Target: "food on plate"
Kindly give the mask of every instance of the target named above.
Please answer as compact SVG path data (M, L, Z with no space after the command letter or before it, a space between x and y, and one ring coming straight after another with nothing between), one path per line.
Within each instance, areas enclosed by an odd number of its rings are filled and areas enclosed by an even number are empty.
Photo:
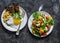
M15 24L17 25L21 23L21 20L17 18L14 18L13 22L14 20L14 24Z
M11 13L9 13L8 11L4 13L3 18L4 22L6 22L10 19L9 18L13 17L11 15Z
M52 17L49 15L44 14L42 13L34 12L33 15L33 19L31 29L32 27L32 34L34 34L38 36L45 36L46 34L50 29L53 24L54 26L54 21Z
M14 3L10 6L5 8L5 11L3 15L3 20L5 23L10 25L10 23L13 23L15 25L19 25L21 22L21 18L22 18L20 9L18 4L14 4ZM11 18L12 18L12 19L11 20Z

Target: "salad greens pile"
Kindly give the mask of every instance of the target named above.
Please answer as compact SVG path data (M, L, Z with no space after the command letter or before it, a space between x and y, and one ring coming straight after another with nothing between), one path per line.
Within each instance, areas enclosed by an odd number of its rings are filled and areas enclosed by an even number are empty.
M18 18L21 19L22 18L20 14L20 12L17 12L13 13L14 18Z
M15 25L19 25L21 23L21 19L22 17L21 13L19 9L20 9L19 4L15 4L14 2L11 6L5 8L7 13L8 11L11 16L12 18L13 16L13 22Z
M41 14L43 13L34 12L33 14L33 18L34 18L32 22L32 33L36 35L39 36L46 35L46 31L47 33L53 24L54 26L54 21L52 17L49 15ZM35 33L33 33L33 32L34 32Z

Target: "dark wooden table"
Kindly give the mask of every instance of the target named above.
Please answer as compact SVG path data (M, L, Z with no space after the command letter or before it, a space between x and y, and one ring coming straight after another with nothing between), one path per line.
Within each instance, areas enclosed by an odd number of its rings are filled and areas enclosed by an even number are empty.
M7 30L2 26L1 21L0 19L0 43L60 43L60 0L0 0L0 16L1 18L2 10L3 12L5 6L8 6L12 4L13 2L21 4L19 5L24 8L27 13L28 19L32 13L32 12L37 11L38 11L40 5L43 4L44 4L44 6L42 10L47 12L50 13L53 18L54 18L55 22L54 28L51 34L48 36L44 38L38 38L34 36L29 32L28 26L26 23L26 25L21 31L19 36L18 38L15 34L15 31L14 33Z

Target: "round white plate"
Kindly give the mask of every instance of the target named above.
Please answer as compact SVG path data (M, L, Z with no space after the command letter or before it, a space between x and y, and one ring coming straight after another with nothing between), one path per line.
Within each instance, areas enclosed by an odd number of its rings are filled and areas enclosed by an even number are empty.
M22 22L20 26L20 30L23 29L24 25L25 26L27 22L27 15L25 11L21 6L20 9L22 12L23 14L24 12L24 17ZM5 23L4 24L3 17L3 13L4 15L5 9L2 13L1 18L2 25L8 30L14 32L18 30L15 28L13 28L9 26Z
M32 29L31 28L33 19L33 15L31 15L28 21L28 26L31 33L32 33ZM45 37L51 33L53 29L53 27L52 25L50 29L46 34L46 36L37 36L36 34L32 34L35 36L40 37ZM41 11L37 13L41 13L46 15L50 15L50 14L44 11Z

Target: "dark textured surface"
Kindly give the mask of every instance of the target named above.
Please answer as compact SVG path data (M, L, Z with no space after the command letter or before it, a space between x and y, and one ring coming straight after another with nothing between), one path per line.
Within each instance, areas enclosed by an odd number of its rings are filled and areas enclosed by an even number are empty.
M51 34L45 38L39 38L35 37L29 32L27 24L26 25L23 29L24 30L21 30L19 37L16 37L15 33L9 31L4 28L1 23L1 19L0 22L0 43L60 43L60 0L0 0L0 16L2 12L3 11L5 6L8 6L14 2L17 3L19 3L21 7L22 7L26 10L28 17L29 18L32 13L32 12L37 11L38 11L39 6L42 4L44 4L44 6L42 10L47 12L51 14L51 15L54 19L55 21L55 25L53 30Z

